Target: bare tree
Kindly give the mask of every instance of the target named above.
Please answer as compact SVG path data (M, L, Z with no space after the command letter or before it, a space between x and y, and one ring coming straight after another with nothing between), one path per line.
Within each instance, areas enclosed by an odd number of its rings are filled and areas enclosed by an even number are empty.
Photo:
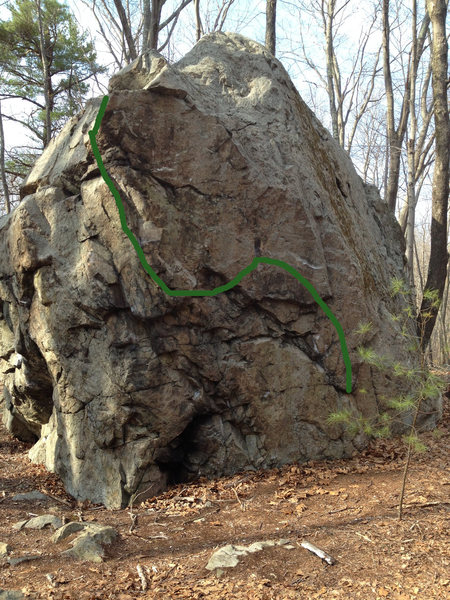
M414 163L416 190L416 196L418 197L425 181L428 179L430 168L434 161L434 130L429 126L432 124L433 108L433 103L430 97L431 69L431 59L427 58L422 75L416 78L414 87L417 89L417 98L415 104L414 112L416 133L416 138L414 141L415 152ZM406 230L408 205L406 201L399 216L399 220L403 233L406 234Z
M407 163L408 167L407 180L407 199L399 215L399 221L402 231L406 238L407 256L410 284L414 287L413 271L413 255L415 224L415 215L417 204L423 185L429 181L431 167L434 161L434 131L430 131L430 126L432 122L433 104L429 97L429 93L431 78L431 60L427 60L427 64L424 64L424 71L421 76L411 77L411 84L409 92L409 104L410 122L407 149ZM414 50L413 48L410 68L414 61ZM413 0L413 9L417 3ZM423 284L419 291L423 292ZM413 30L413 45L415 40Z
M343 107L339 99L341 95L341 76L334 46L334 24L336 13L336 0L328 0L326 5L324 1L321 8L324 24L326 43L326 68L327 90L329 98L331 120L333 137L343 145L343 126L342 111L338 109ZM340 108L336 105L340 103Z
M5 146L3 124L1 105L0 101L0 167L4 199L6 211L8 214L11 210L11 205L10 201L9 188L6 175L5 162Z
M199 8L199 16L203 18L200 19L201 24L202 34L209 33L216 31L222 31L226 21L229 16L229 12L236 0L217 0L214 2L207 0L202 3L202 12ZM233 26L233 30L237 29Z
M410 104L410 93L411 79L416 77L418 65L423 52L428 33L430 20L427 12L422 20L421 27L414 44L411 45L409 56L410 67L404 85L404 92L400 110L400 116L396 127L394 89L391 67L392 60L391 51L391 37L392 33L389 14L390 0L383 0L382 8L383 26L383 68L387 109L386 114L387 148L385 200L394 213L396 208L401 164L401 154L408 123ZM412 58L413 51L415 58L414 62Z
M193 1L191 0L183 0L173 12L162 23L161 19L163 6L166 4L167 0L143 0L143 16L144 24L142 40L142 46L141 53L144 54L148 49L152 49L156 50L161 49L167 44L167 40L161 48L158 44L160 31L170 26L168 37L172 35L174 27L178 20L181 11Z
M448 365L450 362L450 347L449 343L450 321L450 314L448 310L450 261L447 266L447 276L443 296L438 315L429 343L430 357L435 365ZM416 225L415 248L415 269L416 287L417 291L425 289L425 279L430 257L430 228L429 224L431 213L431 205L425 215L421 215L420 223ZM448 237L450 223L448 221L447 226L447 235Z
M417 126L416 109L416 77L414 71L417 60L417 5L416 0L412 0L412 36L410 68L413 71L410 76L409 99L409 117L410 123L409 132L409 136L407 144L407 162L408 166L407 181L407 216L406 239L406 251L409 281L411 289L414 289L414 234L416 205L417 201L416 192L416 161L415 146Z
M166 48L174 31L181 13L193 0L179 0L165 19L163 13L168 0L112 0L82 0L83 3L91 9L97 22L99 32L106 44L117 68L121 68L135 59L140 54L146 55L147 50L151 49L162 51ZM161 33L165 30L167 31L165 40L160 42ZM144 59L148 65L148 56Z
M276 12L277 0L266 0L266 21L265 44L266 48L275 56L276 52Z
M148 49L156 50L158 46L159 29L161 18L161 13L162 7L166 0L143 0L143 20L144 24L143 28L142 45L141 51L143 55Z
M299 30L300 36L301 60L317 76L320 86L326 93L333 137L350 153L359 127L367 111L374 100L376 78L379 71L378 63L380 51L372 53L368 51L368 43L377 19L377 10L373 11L369 24L363 30L354 52L349 53L348 48L339 55L340 31L345 21L354 14L350 10L350 0L318 0L308 1L304 0L298 5L300 26ZM324 53L318 52L317 38L312 53L307 49L303 29L305 25L305 16L309 16L314 27L318 27L322 30ZM309 21L305 27L309 28Z
M121 0L114 0L114 5L116 9L120 22L124 38L125 38L126 44L124 48L124 53L126 57L127 62L130 62L137 58L137 53L135 41L133 37L129 15L129 10L128 14Z
M203 27L200 12L200 0L194 0L195 11L196 23L196 41L199 41L203 34Z
M448 49L446 33L446 25L447 5L446 0L426 0L426 6L432 25L432 83L434 107L435 137L435 157L432 192L432 217L430 243L430 257L428 267L427 280L425 286L425 290L436 290L440 301L442 300L446 280L448 259L447 244L447 220L449 187L450 127L447 96L448 68ZM438 308L425 293L417 317L418 330L421 335L423 349L427 347L437 318Z

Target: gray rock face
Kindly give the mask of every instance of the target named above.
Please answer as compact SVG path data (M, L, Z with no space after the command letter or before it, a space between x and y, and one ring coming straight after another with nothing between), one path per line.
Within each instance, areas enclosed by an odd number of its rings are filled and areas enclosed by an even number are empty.
M367 417L376 414L381 397L408 390L408 383L386 377L361 363L355 350L362 340L352 331L360 321L372 321L371 346L411 365L416 360L405 348L399 325L388 317L403 307L389 295L390 278L402 276L403 252L400 230L375 190L364 185L346 156L300 98L283 67L259 45L235 34L215 34L203 38L187 56L172 67L152 53L150 72L145 72L139 60L112 79L109 102L96 140L105 166L121 196L128 225L138 241L144 258L166 285L175 290L209 290L228 283L258 255L281 260L295 268L312 284L344 328L353 368L353 394L346 395L344 363L336 329L303 285L288 273L273 265L260 265L231 290L213 297L169 297L142 268L136 252L123 230L115 201L99 171L88 138L101 102L93 100L49 145L25 183L23 201L11 215L0 219L0 366L6 386L6 419L11 430L21 428L39 439L29 455L61 475L70 494L114 507L124 506L136 492L141 500L162 491L167 484L202 475L217 476L246 469L271 467L292 461L345 456L366 441L325 423L329 412L347 406Z

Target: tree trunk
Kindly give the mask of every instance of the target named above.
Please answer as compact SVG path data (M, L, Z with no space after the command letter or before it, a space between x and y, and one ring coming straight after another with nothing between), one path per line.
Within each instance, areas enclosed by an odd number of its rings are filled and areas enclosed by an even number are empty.
M266 0L266 24L265 45L268 51L272 53L275 57L276 51L276 8L277 0Z
M9 191L8 185L6 177L5 166L5 146L4 137L3 122L1 108L1 101L0 103L0 166L3 192L5 203L6 212L9 213L11 210Z
M161 10L163 2L160 0L153 0L152 4L149 35L148 44L149 49L157 50L158 45L159 29L161 14Z
M388 153L389 157L387 172L387 182L385 192L385 200L393 212L395 212L400 166L401 142L398 138L395 128L394 103L392 76L390 66L390 33L389 10L389 0L383 0L382 12L383 20L383 35L382 39L383 53L383 70L385 86L387 110L386 119Z
M449 268L447 268L447 278L442 301L439 313L440 325L439 348L440 364L448 364L450 360L450 354L448 337L447 332L447 311L449 296Z
M410 126L409 131L409 137L407 145L407 163L408 167L407 180L407 212L406 235L406 252L409 282L410 287L414 294L414 245L416 198L416 179L415 148L417 124L415 105L416 97L416 79L415 74L417 58L417 9L416 0L412 0L412 43L410 68L411 74L410 78L409 103Z
M145 55L145 54L149 47L148 45L149 41L149 34L151 22L151 18L152 10L150 0L143 0L143 30L142 35L141 54Z
M333 137L339 142L340 138L339 134L338 115L336 106L335 91L333 75L334 60L333 37L333 25L335 4L335 0L328 0L328 4L325 15L326 23L325 29L326 45L326 60L327 82L327 90L329 98L330 114L331 116Z
M200 0L194 0L195 15L196 21L196 41L200 40L203 34L203 30L200 13Z
M134 41L131 30L130 24L127 17L126 12L121 0L114 0L114 4L119 17L123 33L127 44L127 48L126 57L128 63L131 62L137 58L137 53Z
M401 152L407 128L409 113L409 101L411 80L417 78L417 67L424 50L430 21L428 14L423 19L414 49L416 60L411 59L412 68L408 71L400 114L398 126L395 126L395 108L393 87L391 70L390 41L391 32L389 18L389 0L383 0L382 10L383 26L382 46L383 50L383 70L385 86L387 111L386 116L387 144L387 153L389 157L386 176L385 197L386 202L394 213L396 208L401 162Z
M50 143L52 132L52 122L51 118L52 106L51 107L52 101L50 94L51 90L51 77L49 71L49 64L45 39L43 22L42 17L41 2L40 0L36 0L37 14L38 18L39 32L40 50L43 73L44 85L45 115L45 120L43 138L42 140L44 148Z
M431 19L432 29L432 83L434 107L435 135L435 159L432 190L432 214L430 255L427 278L425 288L429 290L437 290L439 299L442 300L446 277L448 257L447 248L447 221L449 186L450 123L447 102L447 84L448 50L446 35L446 17L447 9L446 0L426 0L426 7ZM418 315L417 324L423 350L427 347L435 324L439 308L435 306L424 296Z

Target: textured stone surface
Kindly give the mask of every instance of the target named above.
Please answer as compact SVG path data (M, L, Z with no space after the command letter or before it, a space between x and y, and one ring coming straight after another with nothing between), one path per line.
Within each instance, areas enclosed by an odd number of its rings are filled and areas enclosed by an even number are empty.
M52 539L53 542L56 543L75 533L82 531L85 529L86 524L82 522L74 521L75 522L70 522L66 524L61 527L53 534Z
M16 566L25 562L29 562L37 560L39 560L43 557L40 555L27 555L23 556L14 558L8 558L7 560L8 564L12 566Z
M0 588L0 600L21 600L25 598L25 597L22 592L18 591L8 590L1 590Z
M62 524L62 520L58 517L49 513L44 515L36 516L36 517L18 522L13 525L13 529L20 530L24 528L35 529L43 529L48 527L52 527L53 529L57 529L61 528Z
M104 546L109 545L117 538L118 533L114 528L94 523L69 523L54 534L53 541L59 541L71 534L75 532L82 532L72 541L72 547L61 554L64 556L92 562L102 562L104 555ZM80 528L69 525L83 525Z
M280 63L259 45L237 35L213 34L202 39L186 57L172 67L152 53L150 74L144 71L140 60L112 79L109 103L97 138L103 161L123 200L128 224L159 277L172 289L211 289L229 281L258 255L284 260L309 280L334 313L345 331L352 361L354 394L345 394L345 372L339 340L332 324L299 281L277 267L262 264L230 292L207 298L168 297L147 275L122 228L115 202L97 167L87 138L101 102L96 100L68 124L40 158L24 186L24 200L12 214L0 220L0 369L5 376L7 426L39 439L31 451L32 459L59 473L71 494L113 507L124 506L137 491L141 500L162 491L168 483L203 475L216 476L248 468L270 467L291 461L339 457L362 447L365 441L325 422L330 411L349 406L367 416L376 414L380 399L408 387L360 363L356 349L362 340L352 332L359 321L372 321L369 345L407 363L415 363L389 314L402 308L389 294L391 276L402 277L403 251L400 229L374 188L364 186L348 158L301 100Z
M49 497L38 490L34 490L30 492L20 493L13 496L12 501L40 501L49 500Z
M287 549L292 549L295 547L290 544L289 540L281 539L283 540L270 540L255 542L247 546L229 544L214 552L211 556L206 566L206 569L211 570L234 567L238 565L240 558L249 554L261 551L268 547L281 546Z

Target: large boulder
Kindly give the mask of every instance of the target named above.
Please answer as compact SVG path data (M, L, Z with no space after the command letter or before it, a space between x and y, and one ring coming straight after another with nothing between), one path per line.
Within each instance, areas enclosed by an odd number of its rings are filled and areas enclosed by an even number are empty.
M142 499L162 491L169 484L202 475L214 477L244 469L271 467L292 461L348 456L366 440L326 421L330 412L345 406L367 417L375 415L383 398L406 389L404 382L361 363L356 350L362 339L353 331L358 322L371 321L370 345L414 366L415 362L389 313L401 311L401 301L390 297L390 280L403 274L403 251L401 230L374 188L364 185L349 159L300 98L282 65L261 46L238 35L217 33L205 37L176 65L168 65L161 56L151 52L146 71L141 58L111 80L109 101L96 137L102 161L120 197L128 227L142 250L138 253L122 227L117 204L97 165L87 132L94 127L101 99L91 101L49 145L25 183L23 200L12 214L0 220L0 364L7 392L4 404L9 427L19 435L40 438L30 452L32 458L60 474L70 494L114 507L124 506L135 493ZM336 327L302 283L277 265L261 264L229 291L210 297L172 297L159 287L140 263L145 261L171 290L211 290L232 280L257 256L275 258L295 268L326 302L345 332L353 370L353 392L347 395L344 357Z

